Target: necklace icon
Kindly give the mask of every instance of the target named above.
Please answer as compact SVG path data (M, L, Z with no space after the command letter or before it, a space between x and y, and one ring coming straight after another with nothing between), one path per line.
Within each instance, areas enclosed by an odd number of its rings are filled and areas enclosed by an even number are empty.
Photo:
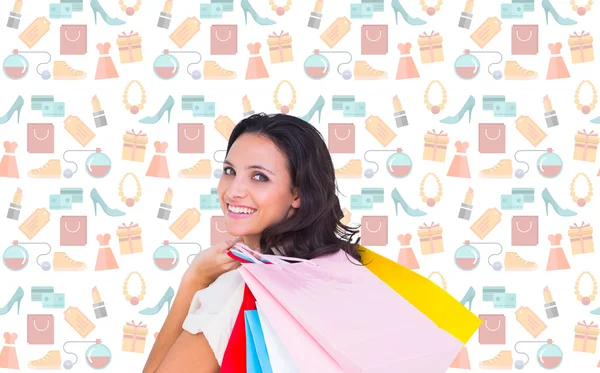
M587 0L587 4L585 5L579 6L576 2L575 0L570 0L570 3L572 7L572 10L576 11L579 16L583 16L589 11L590 11L593 4L593 0Z
M598 288L597 283L593 275L587 271L583 271L579 276L576 281L574 289L575 289L574 293L579 301L586 306L590 304L595 298L597 294L597 290ZM586 273L591 278L593 287L592 291L589 295L585 296L580 293L579 286L581 280Z
M123 103L125 104L125 108L133 114L137 114L141 110L143 109L146 102L146 92L144 88L141 83L137 80L131 80L127 85L123 94ZM131 105L128 100L128 96L129 90L133 83L139 86L141 93L141 100L139 104L135 105Z
M589 114L595 107L598 101L598 95L595 87L592 82L588 80L583 80L578 86L574 95L574 102L578 110L581 110L583 114ZM588 84L591 88L593 96L591 102L587 105L581 104L579 97L579 93L581 89L584 84Z
M276 12L277 15L281 16L285 14L289 9L292 4L292 0L287 0L286 5L282 6L277 6L279 5L275 4L275 0L269 0L269 6L270 4L272 10Z
M294 108L296 101L296 91L294 87L290 81L286 80L282 80L277 86L274 92L273 97L273 102L275 105L277 110L280 110L284 114L288 114L290 110ZM281 87L285 83L290 87L292 94L291 102L286 105L281 105L279 101L279 91Z
M123 294L125 295L125 299L133 305L137 305L139 302L143 300L146 293L146 285L145 281L139 272L135 271L129 274L126 278L123 285ZM134 275L136 275L139 277L141 284L141 291L139 295L133 296L129 294L128 286L130 278Z
M434 80L429 83L426 89L424 96L424 102L428 110L430 110L433 114L437 114L444 109L447 102L447 95L446 90L443 84L438 80ZM434 84L438 84L442 91L442 99L439 105L432 105L429 100L429 94L431 88Z
M443 194L443 189L442 184L439 178L435 174L430 172L425 175L422 180L420 184L420 194L422 201L426 203L429 207L433 207L438 202L439 202ZM430 175L436 180L438 191L435 197L429 197L425 195L425 182Z
M142 189L141 184L139 180L135 174L130 172L124 175L119 184L119 194L121 201L125 203L128 207L132 207L137 201L138 203L142 193ZM137 190L135 197L126 197L123 191L123 186L125 181L128 176L132 176L136 184Z
M119 0L119 4L121 8L121 10L125 12L128 16L132 16L137 10L138 12L140 5L141 7L142 0L137 0L136 2L133 6L129 6L124 3L124 0Z
M578 173L573 179L570 186L570 194L573 201L577 203L578 206L582 207L586 205L590 201L593 194L593 188L592 183L590 179L586 174L582 173ZM581 198L576 195L575 190L575 184L577 180L581 176L586 180L588 188L588 192L586 196Z

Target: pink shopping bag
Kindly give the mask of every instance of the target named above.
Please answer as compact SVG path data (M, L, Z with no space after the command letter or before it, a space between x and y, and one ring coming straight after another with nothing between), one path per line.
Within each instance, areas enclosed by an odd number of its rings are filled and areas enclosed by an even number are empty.
M339 365L314 339L300 324L249 271L241 266L238 270L251 290L261 308L273 328L289 353L299 371L303 373L321 372L336 373L344 373ZM310 359L305 358L310 355Z
M344 372L386 373L393 372L445 372L464 344L442 329L366 268L340 250L336 253L308 261L301 259L261 255L275 265L268 265L258 261L254 263L243 263L239 271L284 343L286 335L297 334L277 323L282 319L294 319L302 329L306 331L339 365ZM235 249L250 257L249 248L238 242ZM303 369L301 359L296 362L301 371L312 371ZM294 359L297 352L287 346ZM282 259L302 262L290 264ZM321 367L317 371L331 371Z

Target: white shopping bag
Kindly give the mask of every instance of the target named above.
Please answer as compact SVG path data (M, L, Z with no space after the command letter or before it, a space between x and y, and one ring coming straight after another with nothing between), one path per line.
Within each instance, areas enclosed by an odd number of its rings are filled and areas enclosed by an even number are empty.
M265 315L257 301L256 305L268 353L273 373L300 373L294 362L282 342Z

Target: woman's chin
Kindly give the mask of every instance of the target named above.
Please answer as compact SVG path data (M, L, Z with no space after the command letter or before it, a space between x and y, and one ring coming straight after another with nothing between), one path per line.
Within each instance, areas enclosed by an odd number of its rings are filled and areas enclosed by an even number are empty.
M252 234L249 230L238 226L236 227L237 224L233 223L234 224L228 224L227 229L227 233L232 236L237 237L241 237L246 236L250 234Z

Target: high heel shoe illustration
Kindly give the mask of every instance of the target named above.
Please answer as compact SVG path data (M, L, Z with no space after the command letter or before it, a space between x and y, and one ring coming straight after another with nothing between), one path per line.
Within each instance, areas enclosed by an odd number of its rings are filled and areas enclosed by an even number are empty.
M122 211L117 209L113 209L109 208L97 191L94 187L89 194L91 198L94 203L94 212L96 217L97 215L97 204L100 204L101 207L104 212L109 216L113 217L122 216L126 213Z
M20 285L12 297L9 301L6 306L0 308L0 315L3 315L8 313L12 308L15 302L17 302L17 314L19 314L20 307L20 303L24 295L24 292Z
M569 18L565 18L561 17L550 2L549 0L543 0L541 4L543 9L544 9L546 17L546 24L548 24L548 13L552 14L553 17L558 24L563 25L574 25L578 22Z
M396 216L398 216L398 202L402 207L403 209L409 216L414 217L423 216L427 214L427 213L418 209L414 209L408 206L408 205L397 190L395 187L392 193L392 198L395 203L396 212Z
M174 290L169 285L169 287L166 292L160 300L157 305L153 307L149 307L139 311L140 314L147 315L152 315L157 314L161 310L165 303L166 302L168 302L168 311L170 311L171 302L175 294Z
M473 96L471 95L466 102L458 114L453 116L449 116L440 120L441 123L450 124L455 124L459 122L467 111L469 112L469 124L471 121L471 117L472 111L475 105L475 100Z
M19 123L20 117L20 112L24 104L24 99L19 95L18 97L6 114L1 117L0 118L0 124L3 124L9 121L12 117L12 116L16 110L17 112L17 123Z
M109 25L122 25L126 23L126 22L118 18L113 18L109 16L108 15L104 9L103 9L98 0L90 0L90 5L94 13L94 19L96 26L97 24L97 13L100 13L101 16L104 21Z
M149 116L142 119L138 121L141 123L148 124L153 124L158 122L162 117L165 111L168 111L168 123L170 123L170 114L175 102L172 96L170 94L169 96L157 114L153 116Z
M305 116L304 116L300 118L308 122L311 120L315 112L317 109L319 114L318 121L320 123L321 112L325 104L325 100L321 94L310 110Z
M427 22L418 18L411 17L406 11L400 3L399 0L392 0L391 5L394 11L396 23L397 26L398 22L398 13L400 13L405 21L410 25L423 25L427 23Z
M475 291L473 287L470 287L467 292L464 296L461 301L460 300L461 305L465 305L468 301L469 305L469 311L471 311L472 302L475 296Z
M600 116L591 120L590 121L591 123L596 124L600 124Z
M550 204L558 215L561 216L573 216L577 215L577 212L575 212L569 209L564 209L560 207L551 195L547 189L545 187L542 193L542 197L545 203L546 209L546 216L548 216L548 205Z
M252 17L257 24L265 26L268 25L272 25L276 23L276 21L271 20L271 19L259 16L252 6L249 2L249 0L242 0L241 3L241 7L244 11L245 23L247 26L247 14L250 13Z

